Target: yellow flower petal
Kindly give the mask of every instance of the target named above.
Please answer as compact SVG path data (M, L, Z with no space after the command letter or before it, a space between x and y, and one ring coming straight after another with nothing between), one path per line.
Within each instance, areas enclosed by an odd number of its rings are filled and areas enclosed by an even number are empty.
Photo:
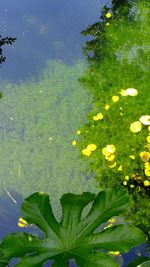
M91 151L95 151L97 147L95 144L90 144L87 146L87 150Z
M109 12L107 13L106 14L106 18L111 18L112 16L113 15Z
M115 162L111 165L109 165L109 168L113 168L116 167L117 163Z
M127 92L125 92L127 91L123 89L119 92L121 95L122 96L128 96Z
M76 135L80 135L81 133L81 131L79 129L76 133L78 134Z
M144 186L150 186L150 181L146 180L143 182Z
M112 100L114 103L119 101L119 96L115 96L115 94L112 98Z
M126 91L127 95L132 96L136 96L138 93L137 89L133 88L128 88L124 91Z
M122 165L121 165L118 167L118 171L122 171L123 169Z
M129 175L125 176L125 180L129 181L127 180L129 180L129 176L127 176Z
M150 175L150 170L149 169L145 169L145 175L149 177Z
M142 125L140 121L137 121L133 122L130 126L130 130L131 132L136 133L140 132L142 129Z
M135 155L131 155L129 156L133 161L135 159Z
M145 162L145 164L144 164L146 169L149 170L150 170L150 162Z
M145 125L150 125L150 115L145 115L141 117L139 118L141 119L139 119L142 124Z
M127 181L123 181L123 185L126 186L127 185Z
M106 23L106 26L109 26L110 24L111 23Z
M115 159L115 155L111 154L110 156L105 156L105 159L110 162L114 160Z
M134 188L134 185L132 184L131 183L130 188Z
M106 148L107 152L112 153L114 153L116 149L114 145L110 144L112 145L107 145Z
M142 160L142 161L146 162L149 161L150 157L150 153L146 151L142 151L142 153L141 151L139 155Z
M97 116L99 120L102 120L104 116L103 115L102 113L98 113Z
M105 110L108 110L110 107L110 105L106 104L108 105L105 105L104 109L105 107Z
M95 119L95 121L99 120L97 116L98 115L92 117L94 121Z
M106 147L105 146L102 150L102 154L107 157L108 157L112 154L111 153L107 151Z
M146 139L149 144L150 142L150 136L146 136L148 137Z
M82 152L82 154L89 157L91 155L91 151L87 149L83 149Z
M75 146L77 142L75 141L77 140L73 140L72 143L73 146Z
M150 126L148 126L148 130L150 133Z

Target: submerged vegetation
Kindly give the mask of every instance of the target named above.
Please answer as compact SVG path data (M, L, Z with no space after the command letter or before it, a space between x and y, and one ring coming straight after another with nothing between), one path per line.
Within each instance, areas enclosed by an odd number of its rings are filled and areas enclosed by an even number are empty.
M1 193L5 193L4 181L8 191L14 192L18 192L24 197L36 191L50 192L53 206L57 206L57 200L63 193L68 192L80 193L87 190L95 191L94 179L88 175L88 163L82 163L79 156L79 152L74 150L70 141L74 133L85 120L85 114L91 107L92 98L77 81L85 68L84 64L80 61L71 67L56 61L50 61L38 81L30 81L19 84L14 84L10 83L2 84L0 89L3 93L3 97L0 104L0 138L1 142L0 151L0 160L1 164L0 171L0 175L2 178L0 182L0 189ZM12 194L15 199L15 194Z
M113 1L112 9L105 7L100 21L88 27L82 34L93 36L92 40L86 43L83 50L90 64L80 81L88 91L92 92L94 99L93 109L88 115L88 121L84 126L79 129L81 131L80 138L75 138L76 144L80 149L83 156L90 163L90 169L95 175L100 188L105 188L112 186L119 188L126 187L130 193L132 206L128 216L147 233L149 233L150 209L149 188L150 190L150 100L148 64L148 59L150 54L149 43L149 5L147 1L143 0L138 1Z

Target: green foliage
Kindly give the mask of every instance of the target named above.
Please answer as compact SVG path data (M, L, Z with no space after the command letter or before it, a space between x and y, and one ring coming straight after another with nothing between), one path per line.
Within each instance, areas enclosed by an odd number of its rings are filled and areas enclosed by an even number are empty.
M55 200L59 198L63 193L68 192L80 193L84 190L90 190L95 191L94 186L94 182L88 173L88 167L86 162L82 163L79 156L79 152L74 150L70 141L74 138L74 133L85 120L85 113L90 109L92 97L82 87L77 80L84 71L85 66L81 61L77 62L72 66L68 66L62 63L54 61L49 61L45 70L39 76L38 82L33 80L18 84L10 84L2 82L0 90L3 91L3 97L0 104L0 138L1 142L0 149L0 160L1 164L0 171L0 175L2 178L0 182L0 193L4 192L3 180L5 180L7 189L19 192L24 197L36 191L42 191L46 192L49 187L53 205L59 210L58 205Z
M133 204L133 208L130 213L130 217L143 229L148 233L149 229L148 225L150 220L150 214L149 185L150 171L146 175L145 168L145 160L150 164L150 160L141 159L140 152L145 151L150 154L150 143L146 140L150 133L147 125L143 125L142 130L137 133L130 132L130 125L134 122L139 120L142 115L150 115L149 78L149 63L146 59L150 56L149 41L149 26L150 22L149 11L149 5L147 1L141 1L113 1L113 5L111 9L106 8L103 13L102 20L88 27L82 34L88 35L89 34L93 36L92 40L86 43L83 50L90 64L84 75L80 80L87 90L93 93L94 99L93 109L88 115L88 122L81 128L82 136L77 144L82 152L89 144L95 144L98 148L88 158L84 158L89 162L90 169L95 175L100 188L115 186L119 187L126 186L131 194ZM107 161L102 152L103 148L112 143L116 149L114 161ZM135 88L139 91L137 96L122 96L120 92L128 88ZM101 120L96 121L92 119L99 111L105 117ZM111 101L113 96L118 96L120 101L116 102ZM106 18L107 11L113 15L110 18ZM106 105L111 107L107 110L105 109ZM115 162L116 166L112 167Z
M40 267L45 262L50 259L54 260L52 266L58 267L62 266L64 267L68 266L68 261L74 258L78 266L85 267L104 267L106 266L117 267L118 265L109 253L111 251L118 251L121 253L126 252L133 247L145 241L145 236L142 231L129 224L120 224L109 227L105 227L108 220L114 216L118 216L128 208L129 202L127 191L109 189L100 192L96 195L88 192L81 194L83 195L66 194L61 197L62 217L60 224L56 219L53 214L48 195L44 193L35 193L24 200L22 207L22 214L24 219L30 224L36 224L44 233L44 238L39 238L27 233L15 233L7 235L1 243L0 246L0 266L3 267L7 265L12 258L16 257L21 260L14 266L22 267L26 266L31 267ZM86 215L82 216L83 209L91 203L92 205L90 210Z

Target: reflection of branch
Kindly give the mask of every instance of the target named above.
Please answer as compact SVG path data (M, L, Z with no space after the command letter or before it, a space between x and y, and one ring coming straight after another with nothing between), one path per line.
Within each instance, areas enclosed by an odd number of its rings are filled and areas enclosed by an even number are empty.
M4 183L4 187L5 191L9 197L13 202L13 203L17 204L17 202L12 196L8 190L7 191L5 180L2 182Z
M5 62L6 57L3 56L3 52L1 47L6 44L12 45L13 43L16 39L17 38L9 37L2 38L1 34L0 36L0 64L4 62Z

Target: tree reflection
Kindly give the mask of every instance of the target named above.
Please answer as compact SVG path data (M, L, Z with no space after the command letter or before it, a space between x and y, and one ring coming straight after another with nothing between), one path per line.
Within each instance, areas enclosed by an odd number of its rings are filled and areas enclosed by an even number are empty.
M150 208L149 194L150 190L149 181L149 173L145 172L144 163L141 162L139 155L141 151L145 151L150 154L150 145L146 138L150 134L145 126L139 134L132 135L130 131L130 124L135 121L138 121L141 116L146 115L150 115L149 70L149 58L150 54L149 37L149 26L150 22L149 9L149 4L147 0L112 0L112 5L104 7L99 20L82 31L82 35L90 35L91 39L84 44L83 51L89 64L83 77L79 78L82 85L94 95L93 107L91 112L88 116L89 120L82 130L84 136L81 142L81 150L87 144L94 142L99 149L99 153L91 160L91 170L96 174L95 176L100 188L115 186L119 187L125 185L132 197L132 206L130 216L137 225L142 228L145 232L150 234L149 228ZM108 144L112 144L116 145L117 149L116 165L109 165L102 155L102 148ZM138 97L122 97L121 92L128 88L136 88L138 91ZM102 112L104 119L99 123L94 121L93 116ZM112 98L114 95L119 101L114 105ZM123 183L125 177L129 177L129 182ZM130 159L134 153L135 161ZM109 111L105 107L110 107ZM144 184L145 179L148 182ZM123 169L119 169L120 165Z
M7 57L3 56L3 51L2 46L7 45L5 44L9 45L12 45L13 43L14 41L15 43L16 38L12 37L5 37L3 38L0 34L0 63L1 65L4 61L5 63L6 58Z

